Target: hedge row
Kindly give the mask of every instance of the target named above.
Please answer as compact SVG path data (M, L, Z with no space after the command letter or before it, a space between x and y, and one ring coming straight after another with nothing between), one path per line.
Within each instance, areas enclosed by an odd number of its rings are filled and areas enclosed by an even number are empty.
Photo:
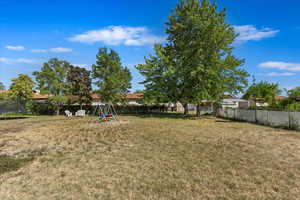
M114 108L118 114L143 114L152 113L163 112L167 111L167 107L162 105L116 105L118 106L114 106ZM33 106L32 105L31 111L32 113L42 115L52 115L56 113L55 109L49 104L46 104L40 103ZM80 110L80 106L78 105L66 105L61 107L60 112L61 115L64 115L65 110L69 110L70 111L74 114L76 111ZM81 108L86 111L87 114L95 114L97 107L97 106L86 105ZM104 110L104 108L102 105L102 109Z

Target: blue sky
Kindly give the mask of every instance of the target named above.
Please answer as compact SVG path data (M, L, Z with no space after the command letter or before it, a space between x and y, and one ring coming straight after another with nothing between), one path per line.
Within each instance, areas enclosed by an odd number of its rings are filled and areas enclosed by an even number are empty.
M165 24L172 8L176 7L177 0L118 0L110 1L88 0L28 0L24 1L14 0L0 0L0 80L8 87L11 79L21 73L31 75L32 71L39 70L43 62L53 57L66 60L74 64L89 68L95 61L95 57L99 48L104 46L115 49L120 54L123 64L129 67L133 75L133 91L143 87L137 83L143 79L133 66L143 62L145 56L152 52L153 44L165 40ZM300 20L300 13L298 9L300 5L300 1L290 0L283 1L277 0L217 0L220 7L227 8L228 22L235 27L240 36L236 42L235 56L246 59L245 68L259 80L266 80L272 82L278 82L282 88L291 88L299 85L300 65Z

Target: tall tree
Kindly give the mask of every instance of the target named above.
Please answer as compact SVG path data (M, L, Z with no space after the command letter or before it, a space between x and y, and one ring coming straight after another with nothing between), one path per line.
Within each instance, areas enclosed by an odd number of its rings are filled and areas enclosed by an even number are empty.
M17 101L18 109L19 113L20 112L22 107L24 108L24 107L26 103L32 96L33 92L33 88L35 84L33 80L27 75L23 74L21 74L16 78L12 79L12 83L10 87L10 91L9 92L11 97Z
M166 48L159 44L156 44L154 48L155 55L151 55L147 58L145 58L145 64L140 64L135 67L139 70L139 72L146 78L140 83L144 84L145 88L144 93L144 97L147 102L155 103L159 103L176 102L180 100L182 95L182 88L183 82L178 80L179 78L177 75L174 67L170 61L169 56L167 54Z
M68 102L68 98L66 95L69 91L69 86L67 82L67 75L70 70L71 66L69 62L61 60L58 60L57 58L53 58L46 62L44 63L41 69L41 71L37 71L33 72L33 74L36 78L36 80L38 84L37 88L41 91L42 94L49 94L53 95L49 100L49 101L53 106L56 110L57 115L59 115L59 113L60 107Z
M5 87L3 83L1 81L0 83L0 90L5 90Z
M90 104L91 102L91 91L92 89L90 75L90 71L89 71L84 68L77 67L71 66L71 68L68 74L68 78L67 76L68 81L70 84L70 91L72 95L76 96L77 100L81 107L82 110L82 104Z
M56 59L58 58L53 58L49 60L50 61L44 63L42 67L40 72L38 71L33 72L33 74L36 78L36 81L38 84L37 88L44 94L51 94L55 96L59 95L63 95L66 91L68 87L67 86L67 74L70 69L70 63L66 61L60 60Z
M252 99L256 102L257 101L262 101L266 102L271 106L275 106L276 102L275 96L276 98L276 96L281 94L281 90L279 89L279 85L274 83L269 83L265 81L261 81L261 82L256 84L255 82L248 88L246 92L243 96L243 98L248 99Z
M161 82L165 87L164 91L155 90L160 95L167 92L167 97L172 101L177 100L184 104L186 114L187 112L187 104L192 103L200 105L203 100L209 100L213 102L217 102L222 98L225 93L235 94L241 92L247 84L248 73L241 67L245 61L233 56L233 43L237 35L234 30L234 28L227 23L225 10L218 11L217 5L207 0L200 1L198 0L182 0L177 6L169 18L166 31L168 35L167 41L165 47L156 49L156 56L146 59L146 65L138 67L146 76L161 80L157 82L153 79L152 83L148 82L148 87L155 88L160 88ZM154 76L160 69L163 73ZM197 105L198 111L200 107Z
M95 84L98 86L102 101L110 103L114 103L121 102L125 100L126 95L131 87L131 81L132 77L130 72L128 68L122 67L121 60L117 52L111 49L104 48L100 48L98 53L96 57L96 63L92 67L92 76L95 80Z

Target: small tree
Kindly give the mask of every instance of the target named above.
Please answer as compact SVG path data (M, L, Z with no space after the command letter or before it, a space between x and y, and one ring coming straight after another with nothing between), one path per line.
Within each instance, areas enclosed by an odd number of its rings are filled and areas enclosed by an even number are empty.
M3 83L1 81L0 83L0 90L5 90L5 87Z
M243 98L248 99L253 99L255 102L256 104L256 101L261 100L268 103L271 106L276 106L276 100L275 98L276 96L281 94L281 90L279 88L278 84L273 83L269 83L265 81L261 81L260 83L256 84L255 82L248 88L246 92L243 96Z
M71 68L68 74L68 76L67 78L70 85L70 93L75 96L78 97L78 103L80 104L81 110L83 104L90 104L91 102L91 92L92 88L91 86L90 71L86 70L85 68L75 67L71 66Z
M53 108L56 112L56 115L59 115L60 113L60 108L64 105L68 103L69 99L69 97L67 96L59 95L55 95L57 96L53 96L48 99L49 103L51 104Z
M10 87L10 91L9 92L11 97L17 101L18 109L19 113L21 110L21 106L23 109L26 103L32 96L33 92L33 88L35 84L33 80L27 75L23 74L21 74L16 78L12 79L12 83Z
M132 77L130 72L128 68L122 66L120 58L117 52L111 49L109 50L106 48L100 48L98 53L96 57L97 58L96 63L92 67L92 77L95 81L95 83L99 88L98 92L101 96L102 101L110 103L114 103L121 102L125 100L126 95L131 87L131 81Z
M297 101L300 97L300 87L296 87L287 91L288 97L292 100Z
M280 102L281 109L282 108L292 111L300 111L300 102L299 104L300 96L300 87L295 87L295 88L288 90L286 90L286 92L288 96L289 97L285 99Z

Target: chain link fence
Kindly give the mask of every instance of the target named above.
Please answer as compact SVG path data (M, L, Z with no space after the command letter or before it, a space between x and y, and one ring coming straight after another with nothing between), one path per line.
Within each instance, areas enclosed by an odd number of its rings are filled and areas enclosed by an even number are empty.
M16 113L20 111L20 112L24 111L24 108L20 108L20 109L19 111L18 106L16 102L11 100L0 100L0 114L12 113Z

